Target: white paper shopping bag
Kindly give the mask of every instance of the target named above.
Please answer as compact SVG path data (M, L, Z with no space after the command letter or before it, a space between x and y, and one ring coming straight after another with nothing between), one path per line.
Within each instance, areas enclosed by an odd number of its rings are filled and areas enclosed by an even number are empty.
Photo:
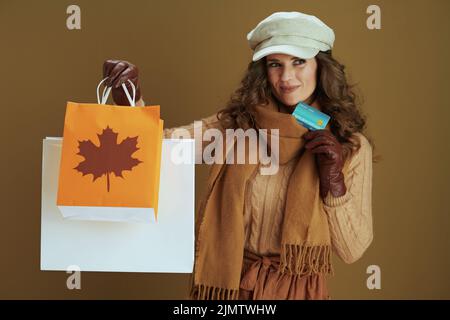
M150 224L123 222L70 220L63 217L56 205L56 195L61 148L61 138L46 138L43 142L42 191L41 226L41 270L57 270L66 271L69 266L77 266L83 271L191 273L193 269L194 257L194 185L195 173L194 148L195 144L193 139L164 139L162 147L158 222Z

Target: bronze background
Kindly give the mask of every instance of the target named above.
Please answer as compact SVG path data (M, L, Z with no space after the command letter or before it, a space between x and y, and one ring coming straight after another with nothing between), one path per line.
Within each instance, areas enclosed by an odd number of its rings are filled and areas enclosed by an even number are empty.
M84 272L81 278L82 290L66 289L67 273L40 271L40 227L42 138L62 135L66 101L96 102L95 88L102 75L103 60L110 58L129 60L139 67L143 94L147 104L160 104L166 128L181 125L211 114L222 106L237 86L252 56L245 36L259 21L275 11L300 11L317 16L334 29L336 36L334 54L346 67L351 80L357 82L365 102L362 108L368 116L368 132L374 139L384 161L374 165L373 192L374 241L363 257L350 266L334 257L336 275L329 281L333 299L450 299L450 250L448 236L450 218L448 205L449 157L449 43L448 39L450 2L446 0L380 0L376 1L356 0L246 0L72 1L12 1L0 0L1 73L0 82L2 151L1 155L0 298L47 299L120 299L182 299L186 293L188 274L157 274ZM67 30L66 25L66 9L71 3L81 6L81 30ZM372 4L380 5L382 30L368 30L366 8ZM366 269L370 264L381 267L381 290L368 290ZM197 166L197 200L203 190L207 167Z

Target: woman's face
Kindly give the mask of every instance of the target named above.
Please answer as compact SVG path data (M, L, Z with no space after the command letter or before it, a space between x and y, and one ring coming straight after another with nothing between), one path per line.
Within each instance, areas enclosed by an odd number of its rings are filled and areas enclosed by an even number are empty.
M316 78L317 62L314 57L310 59L304 59L285 54L271 54L266 57L266 63L268 79L272 87L272 91L278 100L287 106L294 107L301 101L307 103L311 103L312 95L316 87Z

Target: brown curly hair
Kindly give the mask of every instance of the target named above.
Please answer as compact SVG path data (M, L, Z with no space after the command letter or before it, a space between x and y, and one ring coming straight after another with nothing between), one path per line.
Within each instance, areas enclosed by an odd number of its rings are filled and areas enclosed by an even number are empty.
M360 109L361 103L354 91L356 84L348 84L345 72L345 66L337 61L330 50L325 52L320 52L315 56L317 63L317 84L313 96L313 101L317 100L323 112L330 116L330 130L342 145L345 159L360 148L360 142L351 135L357 132L364 132L366 125L366 118ZM240 128L245 129L252 128L257 129L254 119L255 106L269 103L271 96L277 104L282 105L273 94L267 76L266 57L255 62L250 62L240 85L232 95L225 107L218 112L218 118L223 128ZM375 148L374 140L364 133L374 152ZM380 161L380 156L373 155L372 162Z

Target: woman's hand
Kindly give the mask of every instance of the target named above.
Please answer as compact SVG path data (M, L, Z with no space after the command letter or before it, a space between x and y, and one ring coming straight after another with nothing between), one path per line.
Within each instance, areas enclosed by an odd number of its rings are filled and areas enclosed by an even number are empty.
M344 165L344 159L341 145L333 134L327 130L317 130L315 131L310 131L303 135L306 142L305 147L306 149L310 149L312 153L316 154L316 159L319 168L320 188L320 194L322 198L325 198L329 190L335 198L345 195L346 191L342 169Z
M126 95L121 85L124 83L131 95L132 95L132 87L128 80L129 80L135 85L136 89L136 95L135 99L136 103L141 97L141 93L138 81L138 68L134 65L127 61L121 60L106 60L103 65L103 78L109 77L105 82L105 86L112 86L112 95L114 102L118 105L130 105Z

